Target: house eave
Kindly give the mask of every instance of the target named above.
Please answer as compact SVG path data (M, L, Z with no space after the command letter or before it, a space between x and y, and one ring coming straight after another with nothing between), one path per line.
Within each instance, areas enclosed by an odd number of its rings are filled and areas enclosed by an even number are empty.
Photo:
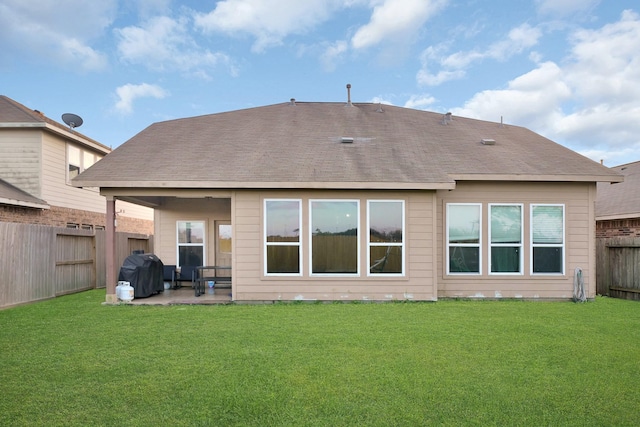
M457 181L518 181L531 182L535 181L540 182L624 182L624 176L620 175L574 175L554 174L544 175L522 174L451 174L450 177Z
M86 146L105 155L111 152L111 148L96 141L94 141L70 129L68 130L61 126L56 126L43 121L44 122L8 122L0 123L0 128L15 129L40 129L45 130Z
M0 122L0 128L43 128L47 127L46 123L44 122Z
M455 189L455 182L428 182L424 183L408 182L249 182L213 181L114 181L73 180L73 187L100 187L101 191L111 188L179 189L306 189L365 190L428 190Z
M618 214L610 215L604 215L596 216L596 221L620 220L629 219L633 219L640 218L640 212L635 212L633 213Z
M30 208L47 210L51 207L47 204L43 204L34 202L24 201L21 200L4 198L0 197L0 205L6 205L18 207Z
M78 143L80 143L87 147L99 152L104 155L105 155L111 152L111 148L96 141L94 141L70 129L68 130L62 127L52 125L46 122L44 127L48 131Z

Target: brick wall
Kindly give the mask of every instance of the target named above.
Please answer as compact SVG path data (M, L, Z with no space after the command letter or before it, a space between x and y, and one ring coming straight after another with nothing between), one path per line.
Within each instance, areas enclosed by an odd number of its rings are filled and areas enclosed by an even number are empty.
M640 237L640 218L635 218L633 219L611 220L597 221L596 226L596 238L621 237L625 236L634 237Z
M67 227L68 224L77 224L78 228L88 228L105 227L105 214L87 211L56 207L52 207L48 210L35 209L4 205L0 205L0 222L25 223L50 226ZM154 233L153 221L131 218L119 215L117 218L117 231L150 235Z

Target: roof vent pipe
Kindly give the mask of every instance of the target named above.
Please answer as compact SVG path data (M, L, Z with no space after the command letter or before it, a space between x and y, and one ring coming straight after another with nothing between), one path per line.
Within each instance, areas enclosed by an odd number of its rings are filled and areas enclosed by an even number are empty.
M291 98L290 101L290 105L294 106L296 105L296 101L295 98Z
M382 106L381 102L378 103L378 107L376 111L376 112L381 113L385 112L384 111L382 107Z
M347 103L348 106L352 106L350 90L351 90L351 84L347 84L346 86L347 90L347 94L348 98Z
M451 112L447 112L443 117L441 124L446 125L453 121Z

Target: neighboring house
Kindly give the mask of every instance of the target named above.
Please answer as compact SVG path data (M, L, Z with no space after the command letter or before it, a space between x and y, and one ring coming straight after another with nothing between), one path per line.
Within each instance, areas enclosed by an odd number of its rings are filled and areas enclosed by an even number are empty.
M624 176L624 182L618 183L600 182L597 187L596 216L597 286L597 294L626 299L640 300L640 161L610 168Z
M610 168L624 176L624 182L618 183L601 182L597 187L596 212L597 229L596 233L597 237L640 237L640 161L639 161Z
M0 222L26 223L73 228L105 229L105 199L96 188L77 188L71 185L71 179L104 157L111 149L83 135L78 132L47 117L39 111L30 109L5 96L0 96ZM153 234L153 210L119 200L118 230L144 234Z
M404 108L368 103L306 103L292 102L152 124L74 180L76 186L98 187L107 198L124 199L155 208L155 252L165 264L231 265L233 301L316 300L435 300L448 297L481 298L572 299L575 270L580 267L588 298L595 297L595 216L596 182L622 182L623 176L525 128ZM115 265L107 285L107 301L115 301Z

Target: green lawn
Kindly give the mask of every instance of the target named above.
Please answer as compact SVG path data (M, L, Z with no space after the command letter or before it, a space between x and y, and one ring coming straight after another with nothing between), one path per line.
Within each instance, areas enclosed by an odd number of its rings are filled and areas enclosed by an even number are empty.
M151 307L147 306L103 306L104 290L96 290L0 311L0 425L16 426L53 425L140 425L159 426L180 425L299 426L522 425L631 426L640 423L640 303L602 298L590 303L501 301L440 301L436 303L361 303Z

